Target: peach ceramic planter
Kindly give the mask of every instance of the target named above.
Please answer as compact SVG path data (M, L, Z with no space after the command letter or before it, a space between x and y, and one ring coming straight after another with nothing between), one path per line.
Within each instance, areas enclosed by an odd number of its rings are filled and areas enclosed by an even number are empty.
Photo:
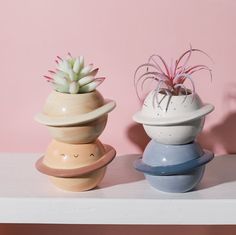
M107 123L108 113L115 108L115 101L104 99L100 93L96 90L92 92L77 94L70 94L53 91L48 97L41 113L36 116L36 121L47 126L54 140L49 145L45 155L38 160L35 167L41 172L49 176L53 184L62 189L70 191L84 191L96 187L103 178L106 170L106 166L112 161L115 156L115 151L112 147L101 143L98 138L103 131Z
M77 94L72 94L62 93L55 91L52 92L47 99L44 107L42 112L36 116L36 121L47 126L53 138L57 140L62 142L74 144L82 143L89 143L96 140L105 128L107 120L107 113L111 111L115 108L115 102L110 100L105 100L99 92L95 90L95 91L89 93Z
M41 172L49 176L53 184L62 189L72 191L83 191L91 189L97 186L104 176L106 170L106 166L112 161L115 156L116 152L111 146L107 145L103 145L100 141L96 140L97 141L87 144L69 144L60 142L53 140L48 147L45 156L39 159L36 164L36 168Z
M141 110L134 115L133 118L136 122L143 124L145 130L149 137L160 143L167 144L184 144L189 143L195 139L197 135L201 132L204 124L205 117L208 113L213 112L214 106L210 104L203 104L199 96L195 93L193 94L191 93L187 95L171 96L165 94L157 93L155 91L151 91L145 100Z

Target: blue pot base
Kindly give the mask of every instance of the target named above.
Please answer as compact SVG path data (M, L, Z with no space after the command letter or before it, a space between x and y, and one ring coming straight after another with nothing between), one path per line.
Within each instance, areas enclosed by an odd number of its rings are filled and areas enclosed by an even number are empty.
M214 154L212 152L205 150L204 154L201 157L190 160L180 164L161 166L151 166L145 163L144 163L142 159L139 159L134 162L134 168L137 170L149 175L158 176L166 176L184 174L189 172L200 166L204 165L209 162L214 158Z
M145 174L145 177L151 186L160 191L171 193L182 193L187 192L195 188L200 182L204 174L205 168L205 166L202 166L195 169L188 173L180 175L168 176L156 176Z

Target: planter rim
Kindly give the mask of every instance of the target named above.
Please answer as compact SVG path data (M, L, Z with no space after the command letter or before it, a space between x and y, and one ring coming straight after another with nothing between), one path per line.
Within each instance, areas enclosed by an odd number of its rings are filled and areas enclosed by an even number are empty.
M214 110L214 106L211 104L205 104L200 108L194 111L185 113L182 113L182 115L171 117L154 117L146 116L141 112L143 111L139 111L133 115L133 120L139 123L147 125L158 126L168 126L183 123L187 122L201 118L205 116Z
M42 113L40 113L35 116L35 120L40 123L44 125L51 126L70 126L78 124L82 124L90 122L112 111L116 106L116 105L115 101L109 99L105 99L104 102L103 106L99 107L98 108L87 113L81 114L65 117L51 117Z
M192 170L193 170L198 167L202 166L211 161L214 157L214 153L211 152L207 150L204 150L204 154L198 158L184 162L184 163L172 165L162 166L151 166L147 164L144 163L141 158L135 161L134 164L134 168L137 170L150 175L159 176L163 176L178 175L187 173Z
M82 167L71 169L61 169L49 167L43 163L44 156L43 156L37 160L35 164L36 168L42 173L50 176L68 178L78 177L86 174L91 173L94 171L102 168L109 164L114 158L116 154L115 150L112 146L108 145L104 145L106 151L104 155L94 163Z

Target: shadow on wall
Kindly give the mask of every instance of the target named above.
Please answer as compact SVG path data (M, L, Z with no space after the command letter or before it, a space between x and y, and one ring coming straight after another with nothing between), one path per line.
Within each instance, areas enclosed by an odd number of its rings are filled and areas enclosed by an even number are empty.
M141 151L142 152L143 152L146 146L150 140L150 139L147 135L142 125L134 123L129 126L126 133L130 141L134 143Z
M236 84L227 84L223 97L222 113L223 112L227 114L224 117L221 122L212 127L209 131L205 131L200 134L198 138L199 141L203 147L215 152L216 152L219 147L225 151L225 153L230 153L228 154L236 153L236 146L235 142L236 138Z
M225 152L228 153L233 154L231 153L236 153L236 112L232 112L234 113L229 113L222 121L222 122L212 127L209 131L205 131L200 134L198 138L199 142L201 143L202 147L208 149L212 151L216 151L217 147L218 146L219 146L224 149Z

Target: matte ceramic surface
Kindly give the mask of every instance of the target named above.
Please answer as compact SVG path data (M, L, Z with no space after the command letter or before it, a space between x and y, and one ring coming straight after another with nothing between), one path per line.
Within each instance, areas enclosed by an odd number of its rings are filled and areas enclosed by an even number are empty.
M204 156L204 152L199 144L195 142L183 145L167 145L159 143L151 139L144 152L142 160L146 165L157 167L157 166L164 167L182 164L184 164L187 162L196 160L200 157ZM195 187L200 181L203 175L205 167L201 166L187 172L175 175L161 176L154 176L149 174L145 174L145 176L151 185L158 189L162 191L171 192L183 192L188 191ZM203 158L207 158L206 162L212 159L213 156L209 152L209 156Z
M58 127L52 126L47 126L49 130L49 131L53 138L59 141L72 144L80 144L89 143L95 141L101 134L106 126L107 120L108 115L106 114L101 117L96 119L96 120L82 124L78 124L74 126L62 126Z
M79 177L72 178L54 177L50 177L50 181L57 187L64 190L68 191L79 192L86 191L94 188L101 182L104 177L106 169L106 167L103 168L98 170Z
M41 172L50 176L51 181L58 187L65 190L74 191L83 191L91 189L95 187L101 181L104 176L106 168L106 165L110 163L114 158L116 153L114 149L110 146L104 145L98 140L94 142L86 144L68 144L60 142L53 140L48 147L45 156L39 159L36 164L36 168Z
M84 165L84 164L79 165L79 167L63 168L61 166L61 168L50 166L44 163L46 157L41 157L36 163L36 167L40 172L51 176L69 178L74 177L83 176L86 174L94 172L94 171L102 168L109 164L114 158L116 154L116 151L112 147L108 145L104 145L105 151L104 155L97 160L89 164ZM67 158L71 158L71 156L67 156ZM75 158L82 157L80 156L79 156ZM67 165L69 162L68 160Z
M192 94L177 96L171 96L159 93L152 91L146 98L143 105L142 110L136 113L133 117L134 120L139 123L149 125L158 125L162 126L178 124L201 118L213 111L214 107L210 104L203 104L200 98L196 93Z
M155 140L163 144L168 144L175 145L186 144L191 142L194 141L203 128L205 119L203 116L202 118L179 124L165 126L161 126L157 125L156 126L143 124L145 131L150 138Z
M90 122L106 114L114 109L116 105L114 101L108 100L104 100L101 94L97 91L92 92L88 93L78 94L69 94L53 91L48 97L42 113L38 114L35 118L39 123L50 126L73 126L77 124L81 124L85 123Z

